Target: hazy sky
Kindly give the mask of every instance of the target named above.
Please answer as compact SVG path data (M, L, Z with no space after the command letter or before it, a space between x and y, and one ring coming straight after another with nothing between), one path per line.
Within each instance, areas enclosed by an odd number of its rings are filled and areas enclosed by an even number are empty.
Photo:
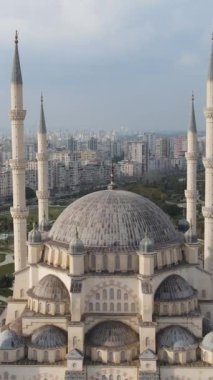
M8 117L9 103L9 90L14 43L14 33L17 28L19 35L19 48L24 86L24 101L27 112L25 131L31 131L36 129L39 119L40 94L43 90L47 126L49 130L66 130L71 132L76 129L118 129L122 126L133 130L150 131L183 131L188 125L191 91L195 91L195 101L198 129L204 129L203 108L205 104L205 90L211 45L211 34L213 30L213 0L207 0L0 0L0 128L2 132L10 131L10 123Z

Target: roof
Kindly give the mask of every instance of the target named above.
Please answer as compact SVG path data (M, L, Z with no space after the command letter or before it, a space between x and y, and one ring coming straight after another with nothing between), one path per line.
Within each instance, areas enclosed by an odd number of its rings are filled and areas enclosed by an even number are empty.
M157 343L158 349L163 348L168 348L174 350L184 349L188 348L197 344L196 338L190 332L184 328L180 326L174 325L175 326L170 326L163 329L157 334Z
M120 251L128 249L129 251L138 249L140 241L144 238L146 230L155 243L155 247L180 242L180 235L176 230L169 218L159 207L147 199L137 194L126 191L118 190L104 190L89 194L75 201L64 210L53 225L49 233L49 238L54 241L69 244L71 239L75 235L76 226L85 248L100 248L103 250L111 250Z
M67 336L66 332L55 326L51 326L47 325L47 326L42 327L37 330L32 334L31 339L31 346L39 348L54 348L64 346L67 344Z
M44 277L43 277L35 287L28 291L31 296L33 297L47 300L58 301L70 300L69 292L63 282L57 277L53 275L48 275Z
M192 99L191 112L190 116L189 131L193 133L197 133L196 122L195 116L194 105L194 96L192 93Z
M13 60L12 74L11 81L12 83L21 84L22 84L22 78L20 62L19 56L18 45L18 35L16 31L15 42L15 48Z
M153 351L149 349L146 349L146 350L142 352L139 356L139 359L146 360L156 360L157 357Z
M213 352L213 331L210 332L204 337L200 346L200 347Z
M12 330L7 329L0 333L0 350L5 350L15 349L21 347L22 347L25 345L24 338L21 336L16 334L16 332Z
M196 294L196 292L191 286L185 279L178 275L174 274L175 275L171 275L164 280L159 286L156 291L155 296L155 301L172 301L186 299L194 297Z
M213 36L212 38L212 44L211 53L210 60L209 69L208 76L208 80L212 81L213 79Z
M106 321L101 323L100 323L90 330L87 335L86 339L89 346L100 347L113 348L126 346L140 341L137 333L128 326L121 322L117 321Z
M38 132L44 134L46 134L47 130L46 132L46 125L44 112L43 103L43 95L41 95L41 101L40 116L40 122Z
M78 349L74 349L72 350L66 355L66 359L77 360L82 360L84 356L83 355Z

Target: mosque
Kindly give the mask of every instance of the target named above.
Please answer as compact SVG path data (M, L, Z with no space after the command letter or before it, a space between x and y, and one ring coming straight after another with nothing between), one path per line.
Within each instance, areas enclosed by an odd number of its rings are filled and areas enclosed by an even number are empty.
M186 205L189 228L186 232L177 231L168 216L154 204L145 198L133 193L116 189L113 179L106 190L89 194L75 201L63 211L49 230L48 225L48 165L47 136L43 103L41 98L41 114L38 135L38 190L39 228L34 227L27 237L27 210L25 197L24 122L26 112L23 107L23 87L18 48L18 39L16 34L11 86L12 159L10 163L13 175L13 205L11 209L14 225L14 242L15 276L13 295L8 302L5 321L0 333L0 380L176 380L213 380L213 86L213 47L211 54L207 86L207 102L205 110L206 126L206 152L204 162L206 179L204 215L205 222L204 259L198 256L199 245L196 232L196 203L197 133L193 98L188 132Z

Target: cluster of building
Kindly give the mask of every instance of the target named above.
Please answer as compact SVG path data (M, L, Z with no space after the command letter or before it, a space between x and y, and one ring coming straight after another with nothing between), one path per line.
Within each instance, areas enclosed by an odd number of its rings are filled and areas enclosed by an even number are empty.
M109 136L109 133L102 133L98 137L88 136L88 133L82 133L75 137L53 133L48 134L48 187L52 194L69 192L70 193L76 193L83 189L105 186L108 182L110 177L112 162L113 161L114 174L117 182L122 182L134 180L140 180L143 176L158 172L166 173L170 171L186 169L186 162L185 155L187 144L187 140L186 135L182 135L173 137L159 137L154 133L145 133L141 136L135 136L134 139L127 136ZM9 160L11 157L11 139L2 138L0 146L0 197L4 198L12 195L12 175ZM26 173L26 186L36 191L38 185L37 166L36 154L37 150L37 141L36 137L28 137L25 141L25 158L27 162ZM204 138L199 139L199 153L200 163L204 147Z

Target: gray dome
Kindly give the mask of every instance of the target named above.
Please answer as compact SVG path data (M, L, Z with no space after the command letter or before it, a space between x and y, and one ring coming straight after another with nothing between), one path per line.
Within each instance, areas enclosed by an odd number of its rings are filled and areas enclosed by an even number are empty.
M0 350L4 350L15 349L21 347L23 347L25 344L24 339L23 337L16 334L15 331L7 329L0 333Z
M49 233L49 238L54 241L66 243L68 245L77 227L82 240L85 247L119 250L127 249L132 250L138 249L141 240L143 238L147 229L154 240L156 246L166 245L169 243L175 243L180 241L180 235L175 229L168 216L157 206L145 198L137 194L125 191L117 190L105 190L89 194L75 201L64 210L53 225Z
M39 281L39 283L31 290L27 292L33 297L47 300L58 301L70 300L69 292L63 283L60 279L53 275L47 275Z
M40 328L33 333L31 337L31 346L39 348L53 348L65 346L67 343L67 336L66 332L57 327L53 326L45 326Z
M195 296L196 292L185 279L180 276L175 274L168 277L162 282L156 291L155 296L155 301L176 301L178 300L191 298Z
M210 332L204 337L200 346L200 347L205 349L209 351L213 351L213 331Z
M34 225L32 230L28 233L28 242L34 244L40 244L42 240L41 234L39 230L34 226L36 225Z
M139 338L137 333L128 326L121 322L117 321L107 321L99 324L90 330L87 335L87 343L89 346L102 347L111 348L120 347L139 342Z
M180 326L169 326L162 330L157 334L157 343L158 349L162 348L163 347L168 348L173 350L184 349L189 348L197 343L195 338L189 331L184 328Z

